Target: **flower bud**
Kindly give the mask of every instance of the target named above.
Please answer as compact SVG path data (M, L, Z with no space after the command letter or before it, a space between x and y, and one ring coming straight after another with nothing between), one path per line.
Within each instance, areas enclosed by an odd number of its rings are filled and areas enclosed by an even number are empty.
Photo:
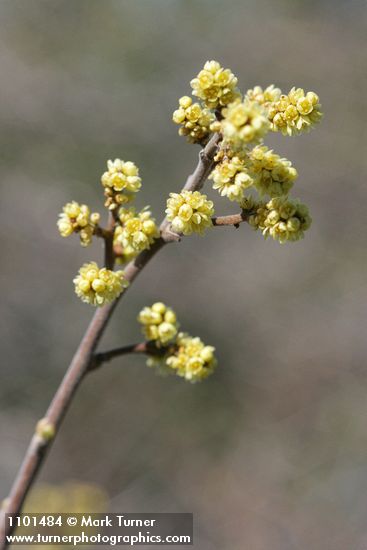
M38 422L36 426L36 434L44 440L47 441L51 441L55 436L56 430L54 425L50 423L50 422L47 418L43 418L38 421Z
M174 311L161 302L156 302L150 307L144 307L139 314L138 321L143 325L142 328L144 334L147 340L155 340L158 346L165 346L174 341L178 331L178 325Z

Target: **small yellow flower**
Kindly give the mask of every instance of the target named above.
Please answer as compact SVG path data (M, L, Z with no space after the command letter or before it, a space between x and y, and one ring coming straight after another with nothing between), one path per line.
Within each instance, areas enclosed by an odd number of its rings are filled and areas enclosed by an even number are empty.
M187 96L183 96L179 101L179 108L174 111L172 119L176 124L180 124L179 134L187 137L188 141L192 143L205 143L209 137L211 124L215 119L215 115L209 109L201 107L198 103L192 103L192 99Z
M279 131L284 135L295 135L308 131L317 123L321 120L322 116L321 107L318 96L313 92L307 92L306 94L302 88L292 88L288 95L282 95L280 98L269 105L269 118L271 122L271 129L274 131Z
M292 200L285 197L278 197L271 200L265 204L259 204L255 213L249 217L249 224L255 229L260 229L265 237L270 236L281 243L288 241L296 241L304 237L304 232L310 227L312 220L306 206L298 201Z
M211 218L214 214L213 201L207 200L207 196L197 191L194 192L185 190L180 193L170 193L170 197L167 201L167 210L166 208L167 219L171 222L173 230L186 235L193 233L198 233L202 235L207 228L212 227L212 223Z
M165 346L174 340L178 331L178 324L176 316L173 310L161 302L157 302L150 307L144 307L139 314L138 321L143 325L142 329L147 340L154 340L158 343L156 344Z
M101 216L97 213L91 213L88 206L84 204L80 204L75 201L73 201L64 205L62 213L60 213L57 223L60 235L63 237L67 237L74 233L78 233L79 235L82 246L87 246L92 242L92 238L95 228L98 224Z
M245 98L258 103L267 107L271 103L276 101L280 99L281 93L281 89L277 88L272 84L263 90L261 86L256 86L252 89L247 90Z
M229 145L233 150L243 150L245 146L251 143L258 143L265 135L269 131L270 126L265 109L257 103L248 99L243 102L238 101L233 103L223 110L223 114L224 118L221 122L221 126L225 143Z
M193 95L204 101L207 107L211 109L222 108L240 97L241 95L237 87L237 79L230 69L223 69L217 61L207 61L204 66L197 76L190 83L193 90Z
M134 208L127 209L122 208L119 213L119 221L121 225L118 225L115 230L114 239L114 244L120 244L125 252L127 250L129 257L132 253L136 255L145 249L149 249L155 239L159 237L159 231L151 212L146 208L137 214Z
M108 160L107 164L108 170L101 176L101 182L105 190L106 201L105 205L110 209L114 209L118 206L124 204L133 200L135 193L141 188L141 180L137 166L132 161L125 161L118 159L113 160Z
M179 333L177 338L176 347L176 351L168 356L165 360L166 365L171 369L179 376L185 378L186 380L194 383L203 380L212 374L217 364L217 362L214 354L215 348L204 344L199 337L192 337L185 333Z
M102 306L115 300L123 291L127 287L129 283L125 280L123 271L112 271L105 268L99 268L96 262L85 263L80 269L79 274L74 278L75 290L76 294L80 297L82 301L95 306Z
M226 196L229 200L234 201L241 202L244 197L245 190L252 186L254 182L251 176L249 175L246 163L242 155L236 155L232 153L230 149L223 149L215 156L216 165L209 178L213 180L213 189L218 190L221 196Z
M256 146L249 154L249 163L248 167L250 172L254 179L254 185L260 196L267 195L274 197L287 195L292 187L294 182L298 176L296 169L292 165L290 161L276 154L265 146Z

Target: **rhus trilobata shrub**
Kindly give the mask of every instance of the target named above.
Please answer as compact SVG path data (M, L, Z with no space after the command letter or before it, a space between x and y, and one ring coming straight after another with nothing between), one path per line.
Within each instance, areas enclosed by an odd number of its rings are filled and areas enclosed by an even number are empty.
M95 350L118 301L153 256L166 244L194 234L204 235L215 227L236 226L245 222L265 238L270 237L281 244L300 240L312 224L308 208L297 199L291 197L298 175L292 163L265 145L264 141L270 132L279 132L285 136L295 136L311 130L322 118L320 101L316 93L293 87L287 94L273 85L264 88L257 86L242 93L238 86L238 80L231 70L223 68L217 61L208 61L191 83L193 97L181 96L172 121L179 126L179 133L191 143L201 146L198 164L180 192L172 191L167 199L165 218L159 226L148 206L138 207L135 203L144 186L137 165L131 160L108 160L107 169L101 176L101 184L104 195L104 205L108 212L108 223L102 227L100 214L91 212L89 207L73 200L64 206L57 223L61 237L77 235L82 246L87 248L94 239L101 239L105 249L103 265L88 257L74 278L75 294L84 302L98 308L66 374L44 418L39 421L20 473L5 504L4 511L18 512L43 458L45 450L52 440L83 376L109 359L129 353L147 354L147 364L161 374L174 374L189 382L202 381L214 372L217 364L214 347L183 331L173 309L159 301L143 308L138 315L145 341L101 352ZM208 178L218 193L238 206L233 215L219 216L215 214L215 204L201 191Z

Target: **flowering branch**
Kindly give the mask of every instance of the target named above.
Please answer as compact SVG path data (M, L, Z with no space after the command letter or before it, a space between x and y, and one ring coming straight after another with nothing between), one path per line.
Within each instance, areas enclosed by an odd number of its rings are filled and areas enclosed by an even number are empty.
M81 382L86 374L112 358L129 353L144 353L148 355L148 365L177 375L191 382L201 381L212 373L216 365L214 348L205 344L197 337L179 331L175 312L160 301L143 309L137 318L143 327L145 342L96 353L97 346L122 295L157 252L169 242L179 241L182 235L201 234L214 226L238 226L244 221L280 243L299 241L312 222L307 207L288 195L298 175L291 163L262 144L269 130L290 136L309 131L322 117L319 99L316 93L293 87L286 95L272 85L264 90L257 85L243 95L237 86L237 77L215 61L208 61L190 84L199 102L193 103L192 97L182 96L172 120L180 125L179 134L186 136L189 142L200 144L203 148L199 155L199 162L180 193L171 193L167 201L166 217L158 228L148 206L139 212L129 206L141 186L138 167L131 161L109 160L101 181L104 190L105 206L110 211L107 229L99 227L100 214L90 212L87 205L73 201L65 205L57 223L61 236L67 237L74 233L78 234L82 246L89 246L94 235L104 240L104 265L101 269L96 262L84 263L74 280L76 293L81 300L98 308L44 417L39 421L0 518L0 550L7 547L6 537L14 529L5 525L4 513L18 514ZM208 177L213 180L213 188L231 201L236 201L242 210L238 213L226 216L214 216L214 203L199 191ZM113 271L114 263L127 264L124 270ZM249 189L257 193L261 201L248 194ZM268 202L262 200L265 195L269 198Z
M37 474L58 431L63 418L67 411L82 380L92 364L94 352L104 332L118 302L119 298L111 303L97 309L86 331L67 371L43 419L38 424L25 455L22 463L0 516L0 549L7 548L6 536L12 533L13 529L9 526L5 526L5 513L12 514L20 513L25 499L36 478ZM215 155L220 138L216 133L200 153L198 163L194 171L187 179L184 189L194 191L202 187L213 166ZM131 284L148 263L167 242L171 242L169 235L170 222L165 218L161 224L160 229L161 237L155 241L150 248L140 253L134 260L129 263L124 271L124 278ZM104 235L107 250L106 259L110 261L110 240Z

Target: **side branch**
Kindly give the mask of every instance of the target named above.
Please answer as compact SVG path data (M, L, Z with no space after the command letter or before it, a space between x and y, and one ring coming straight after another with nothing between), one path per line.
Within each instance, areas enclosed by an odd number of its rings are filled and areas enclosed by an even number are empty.
M113 245L113 234L114 220L111 213L109 215L109 225L108 223L109 228L105 229L99 226L96 227L94 231L94 235L103 239L104 241L104 264L108 269L112 269L114 265L115 257L115 253Z
M113 269L115 261L114 251L113 246L113 240L115 223L115 213L110 211L109 212L108 226L106 234L104 238L105 256L105 267L108 269Z
M117 357L133 353L141 354L154 355L161 355L167 350L164 348L160 349L156 347L155 342L141 342L143 343L133 344L129 345L112 349L104 352L100 352L95 354L90 364L89 371L94 370L101 366L102 364L111 360Z
M248 222L249 217L253 212L242 210L240 213L226 216L222 216L214 217L212 219L213 226L233 226L237 229L242 222Z

